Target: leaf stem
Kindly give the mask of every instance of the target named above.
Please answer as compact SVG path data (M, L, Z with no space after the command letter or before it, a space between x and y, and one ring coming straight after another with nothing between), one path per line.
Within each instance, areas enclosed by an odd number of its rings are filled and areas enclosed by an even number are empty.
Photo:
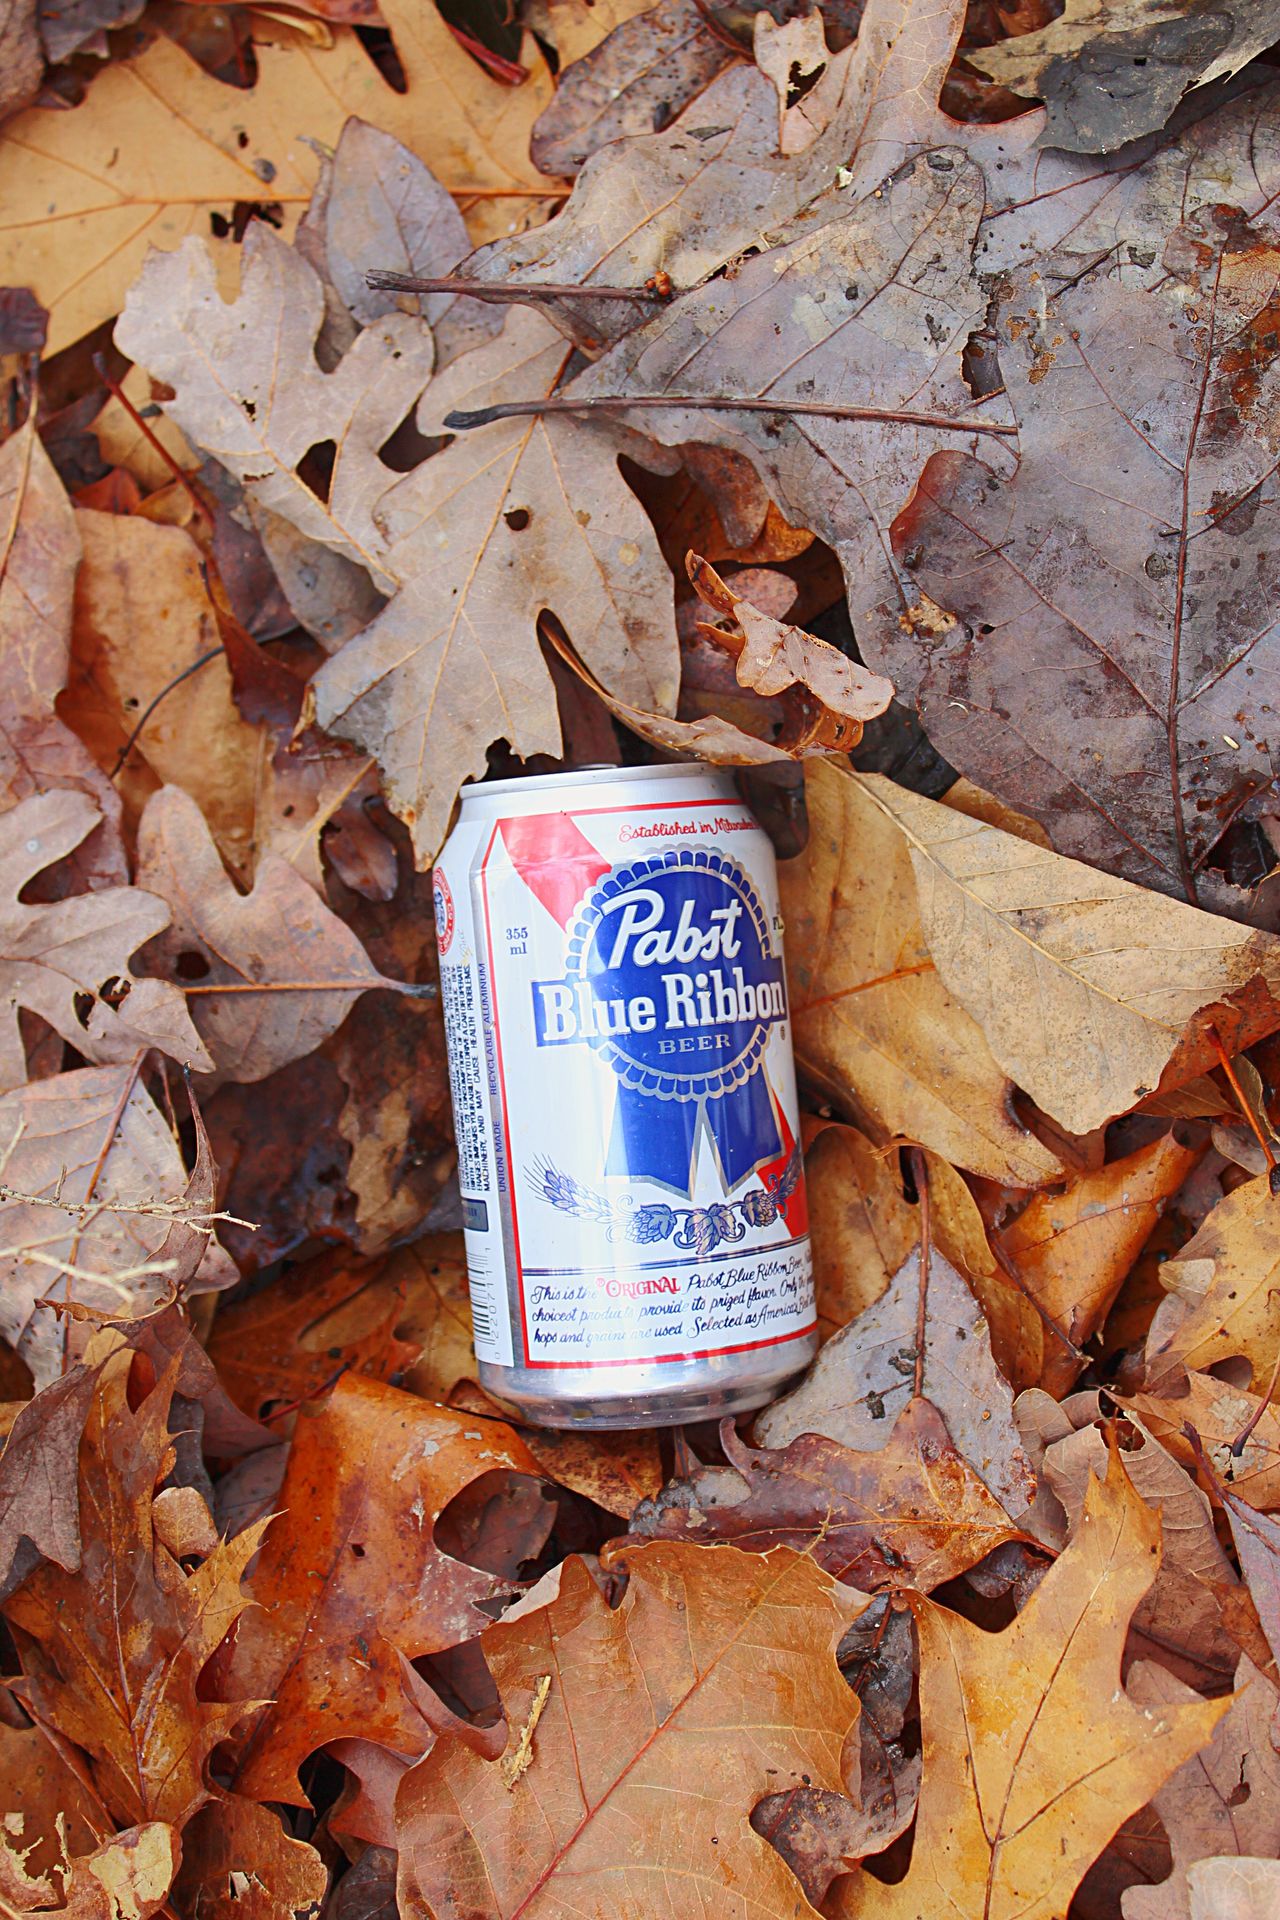
M968 416L951 416L918 410L839 405L835 403L731 396L633 394L616 396L578 396L563 394L525 401L513 401L473 410L454 410L445 416L443 426L453 431L466 431L506 419L563 412L624 412L634 409L667 409L744 411L803 417L822 417L934 428L948 431L981 433L1015 438L1019 430L1015 425L984 421Z
M912 1145L905 1150L916 1189L920 1215L920 1259L914 1357L913 1398L923 1398L924 1388L928 1290L931 1251L931 1224L929 1174L925 1155L919 1147Z
M419 294L453 293L501 303L524 303L563 298L588 298L649 304L661 303L663 296L644 288L609 286L598 287L556 283L497 283L462 275L425 276L375 269L365 273L366 284L373 289Z

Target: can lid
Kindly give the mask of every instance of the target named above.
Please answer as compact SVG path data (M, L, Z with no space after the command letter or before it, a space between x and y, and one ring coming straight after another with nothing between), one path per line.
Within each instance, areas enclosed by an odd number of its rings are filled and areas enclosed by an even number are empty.
M644 766L622 766L600 763L560 772L484 782L468 782L460 788L460 799L464 803L518 793L553 793L568 788L592 788L620 782L655 782L715 778L731 783L732 770L713 767L701 762L692 761Z

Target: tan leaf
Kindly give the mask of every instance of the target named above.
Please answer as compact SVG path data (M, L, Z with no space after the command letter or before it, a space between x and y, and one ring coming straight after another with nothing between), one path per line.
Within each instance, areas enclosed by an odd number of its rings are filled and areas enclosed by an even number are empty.
M239 1795L217 1795L198 1811L182 1832L182 1865L174 1885L174 1896L179 1912L198 1914L202 1920L283 1920L315 1910L324 1896L329 1876L315 1848L287 1834L277 1813Z
M46 1878L51 1867L60 1867L66 1854L88 1853L94 1847L101 1824L101 1810L92 1794L42 1731L34 1726L16 1727L0 1721L0 1823L7 1843L24 1857L24 1868L31 1878ZM65 1843L58 1831L59 1815L65 1826ZM74 1460L70 1471L75 1478Z
M918 1250L909 1257L886 1294L828 1341L799 1384L763 1411L756 1421L757 1436L778 1448L803 1433L823 1434L854 1450L873 1452L887 1445L896 1416L912 1399L920 1264ZM1022 1512L1035 1485L1012 1420L1012 1393L994 1365L983 1315L960 1276L934 1247L929 1269L922 1391L941 1414L955 1446L1010 1514Z
M925 939L943 981L982 1029L1003 1069L1050 1115L1075 1133L1087 1133L1155 1090L1177 1049L1179 1080L1216 1063L1216 1056L1201 1038L1199 1059L1178 1046L1200 1010L1219 1003L1236 1051L1274 1022L1271 981L1280 981L1280 941L1234 922L1188 907L965 817L877 776L853 775L869 802L897 825L911 849Z
M1124 1410L1131 1410L1171 1453L1189 1467L1194 1466L1194 1453L1182 1434L1185 1423L1195 1428L1217 1473L1231 1484L1251 1506L1263 1511L1280 1510L1280 1417L1270 1405L1262 1409L1259 1397L1203 1372L1190 1371L1187 1394L1176 1399L1143 1392L1124 1397ZM1236 1439L1247 1428L1252 1429L1238 1457L1231 1451Z
M60 1377L65 1361L65 1331L50 1310L37 1305L46 1295L115 1316L147 1308L179 1287L196 1292L235 1284L237 1271L214 1237L209 1192L197 1172L189 1177L171 1131L131 1066L85 1069L44 1079L0 1099L0 1157L7 1156L0 1199L0 1333L14 1345L40 1387Z
M404 1386L425 1398L446 1403L458 1382L475 1374L465 1248L461 1233L428 1235L390 1254L384 1273L385 1281L404 1288L406 1299L400 1322L402 1336L420 1348L420 1356L406 1372Z
M854 1127L826 1125L804 1156L820 1334L825 1340L883 1295L918 1239L918 1211L905 1201L895 1155L880 1154Z
M383 81L351 28L338 27L322 44L278 29L255 39L256 86L227 89L163 35L145 44L135 57L111 60L81 106L71 111L35 107L6 124L0 141L0 283L30 284L50 313L50 353L118 312L150 246L173 247L187 234L209 235L212 214L230 220L236 202L261 202L266 181L290 232L311 192L320 163L314 145L336 148L346 119L354 114L405 141L450 189L479 188L483 196L475 237L508 231L513 213L533 206L550 185L526 160L531 125L551 95L550 74L532 39L524 42L525 84L513 89L491 79L458 45L433 6L386 0L380 12L392 31L410 86L400 95ZM229 262L236 249L230 237L218 246Z
M23 905L20 896L33 877L77 847L99 822L99 811L87 795L64 789L33 795L0 817L0 948L6 975L7 1016L0 1031L0 1091L20 1087L27 1076L18 1007L31 1009L89 1060L118 1063L153 1045L184 1063L206 1071L211 1063L178 990L168 983L132 976L129 956L168 924L168 907L156 895L134 887L109 888L45 904Z
M55 715L54 704L67 678L76 569L81 554L78 520L38 434L34 415L0 447L0 693L0 808L56 786L74 788L92 798L103 815L102 822L67 860L81 886L114 885L128 880L128 868L119 834L120 802L110 781L103 776L72 731Z
M1029 1294L1076 1347L1083 1347L1101 1327L1125 1278L1171 1197L1196 1164L1201 1150L1181 1145L1171 1132L1094 1172L1084 1172L1062 1188L1044 1188L996 1238ZM1068 1390L1084 1365L1051 1336L1043 1341L1043 1368L1037 1383L1058 1397Z
M773 83L778 95L779 127L778 150L783 156L802 152L825 130L840 102L851 53L849 46L834 55L829 51L822 16L816 11L778 23L764 10L754 16L754 56L758 68Z
M181 1854L180 1836L171 1824L157 1821L133 1826L105 1840L91 1851L62 1863L57 1879L47 1873L29 1877L25 1862L5 1839L0 1839L0 1888L11 1911L42 1913L52 1908L74 1920L148 1920L164 1906Z
M509 1589L510 1582L453 1558L434 1542L435 1523L450 1501L482 1476L501 1471L538 1478L538 1465L513 1431L434 1406L357 1375L345 1375L321 1412L299 1418L278 1506L249 1587L256 1606L216 1665L219 1692L272 1699L238 1754L235 1786L249 1797L306 1805L297 1767L315 1749L346 1734L376 1739L399 1752L420 1753L435 1724L448 1717L409 1662L459 1643L487 1624L479 1603Z
M910 1870L903 1881L889 1887L862 1872L839 1884L832 1906L841 1920L911 1920L940 1911L1005 1920L1059 1920L1086 1869L1121 1823L1210 1738L1228 1703L1203 1701L1154 1713L1135 1704L1121 1686L1121 1660L1128 1620L1159 1566L1159 1522L1135 1494L1116 1457L1104 1483L1091 1482L1081 1528L1008 1629L991 1634L924 1597L911 1595L920 1641L924 1779ZM967 1763L955 1764L957 1739Z
M264 755L262 735L239 714L197 545L187 532L133 516L82 510L75 517L84 553L76 583L71 665L59 712L88 748L103 773L117 782L132 834L148 796L170 780L197 800L227 860L247 881L252 875L257 774Z
M20 1631L27 1685L38 1718L85 1751L98 1795L117 1820L159 1819L180 1825L211 1796L206 1767L210 1754L243 1715L247 1703L214 1704L196 1691L208 1659L248 1603L239 1586L243 1569L258 1545L262 1527L248 1529L235 1542L217 1548L190 1574L169 1558L154 1536L151 1503L173 1457L168 1421L176 1367L133 1412L126 1397L131 1356L126 1350L107 1361L82 1444L80 1459L83 1560L75 1573L45 1562L7 1603L8 1617Z
M1159 1393L1184 1370L1204 1371L1223 1359L1240 1355L1251 1363L1254 1388L1265 1388L1275 1360L1277 1339L1275 1295L1280 1254L1280 1212L1266 1178L1254 1178L1227 1194L1211 1211L1191 1240L1159 1270L1169 1296L1158 1309L1145 1349L1148 1384Z
M241 896L226 873L197 803L178 787L165 787L148 802L138 833L138 879L170 906L171 926L152 950L176 976L187 981L198 1030L215 1068L227 1078L254 1082L312 1051L342 1023L358 996L370 988L390 985L372 964L356 936L287 862L270 853L259 862L252 892Z
M811 837L801 857L780 863L779 877L786 927L797 1062L828 1092L847 1104L878 1144L897 1134L923 1143L954 1164L1016 1186L1039 1186L1058 1169L1054 1156L1011 1118L1012 1086L994 1059L982 1031L935 971L921 927L908 840L859 778L819 761L806 775Z
M1228 1859L1201 1860L1188 1870L1191 1920L1270 1920L1280 1899L1280 1861L1270 1858Z
M397 1797L401 1908L416 1920L496 1920L511 1913L642 1912L690 1920L728 1905L745 1920L811 1912L789 1868L749 1824L750 1810L764 1794L803 1784L842 1791L841 1752L858 1711L832 1657L844 1628L866 1605L864 1597L836 1585L808 1558L781 1547L764 1556L657 1541L627 1550L628 1590L612 1611L580 1559L569 1558L550 1604L488 1629L483 1646L506 1713L509 1753L523 1738L529 1765L509 1788L498 1762L485 1760L457 1736L445 1736L402 1782ZM546 1699L534 1723L533 1702L541 1689Z
M16 1415L0 1457L0 1599L22 1582L37 1557L52 1559L70 1571L81 1564L77 1463L80 1439L96 1387L96 1369L77 1365L38 1392ZM11 1215L0 1212L0 1220L6 1229Z

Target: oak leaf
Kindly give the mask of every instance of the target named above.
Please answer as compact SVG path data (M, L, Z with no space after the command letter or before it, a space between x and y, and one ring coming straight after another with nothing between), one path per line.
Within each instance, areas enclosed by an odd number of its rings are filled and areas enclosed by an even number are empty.
M435 1920L498 1920L501 1915L641 1911L690 1920L730 1903L747 1920L811 1912L787 1866L749 1824L751 1809L763 1795L806 1783L840 1793L842 1751L858 1711L832 1657L844 1627L865 1607L865 1598L835 1584L809 1558L782 1547L764 1555L653 1541L627 1550L628 1590L612 1611L580 1559L567 1559L551 1603L489 1629L482 1644L507 1716L507 1748L500 1760L486 1760L456 1736L445 1735L401 1783L397 1797L401 1911Z
M37 432L35 414L0 447L0 673L0 803L6 807L55 786L75 788L93 799L104 817L87 840L68 856L68 864L82 886L116 885L128 880L128 867L120 837L120 802L110 781L93 764L89 754L55 712L55 703L67 677L76 568L80 557L79 521Z
M1196 1369L1187 1374L1187 1392L1177 1399L1145 1391L1122 1397L1123 1409L1131 1411L1174 1457L1193 1467L1196 1458L1183 1433L1185 1424L1194 1427L1218 1475L1226 1480L1229 1469L1231 1484L1251 1506L1266 1512L1280 1508L1280 1417L1270 1405L1262 1406L1259 1396ZM1233 1450L1237 1437L1248 1430L1248 1436L1237 1455Z
M1213 1021L1241 1047L1274 1025L1273 983L1280 985L1280 940L1109 876L911 792L876 775L827 775L829 781L849 780L904 836L916 881L924 939L941 978L982 1030L1002 1068L1054 1119L1082 1134L1124 1112L1163 1081L1173 1087L1217 1063L1206 1033Z
M255 1608L239 1622L234 1638L214 1665L220 1692L270 1699L237 1756L236 1790L252 1798L307 1805L296 1769L318 1747L349 1734L375 1739L401 1752L420 1752L445 1712L409 1663L475 1635L489 1620L480 1603L511 1589L508 1581L452 1557L434 1540L435 1523L449 1502L483 1476L503 1471L539 1478L538 1464L512 1431L428 1404L359 1375L345 1375L321 1412L298 1419L278 1508L249 1584Z
M315 1913L326 1892L328 1875L316 1848L287 1834L277 1813L239 1795L218 1794L190 1819L182 1833L182 1863L174 1884L174 1899L180 1912L198 1914L202 1920L280 1920Z
M921 1142L954 1164L1016 1186L1038 1186L1058 1171L1054 1156L1010 1117L1011 1083L998 1066L981 1029L937 974L921 925L908 839L862 781L825 762L816 762L805 779L810 821L809 843L800 858L780 863L779 882L787 927L796 1060L826 1091L853 1107L853 1115L879 1145L897 1133Z
M67 1854L89 1853L100 1836L101 1810L92 1791L44 1733L35 1726L18 1727L0 1721L0 1799L5 1809L4 1831L8 1842L22 1855L25 1870L31 1878L47 1874L51 1867L62 1867Z
M1160 1268L1160 1282L1168 1291L1153 1321L1146 1348L1147 1384L1158 1393L1179 1382L1182 1371L1204 1371L1226 1358L1240 1356L1250 1363L1254 1388L1264 1389L1275 1360L1277 1340L1274 1291L1280 1256L1280 1224L1267 1178L1254 1178L1219 1200L1190 1240Z
M177 1289L196 1292L234 1285L237 1271L214 1237L212 1159L187 1173L172 1132L131 1066L83 1069L37 1081L0 1099L0 1151L8 1150L0 1205L5 1249L0 1262L0 1333L14 1345L40 1387L63 1373L65 1333L50 1310L39 1305L47 1296L117 1316L148 1307Z
M1275 1687L1245 1658L1235 1676L1236 1686L1229 1710L1202 1751L1185 1762L1155 1793L1152 1804L1168 1835L1173 1855L1172 1875L1155 1886L1132 1888L1122 1895L1123 1920L1189 1920L1192 1909L1187 1873L1194 1863L1211 1856L1275 1855L1280 1848L1280 1757L1271 1743L1271 1724L1280 1701ZM1139 1705L1153 1707L1195 1703L1196 1694L1155 1662L1139 1661L1130 1668L1127 1682L1129 1694Z
M22 1407L7 1436L0 1462L0 1599L7 1598L41 1557L51 1559L68 1571L79 1569L81 1554L77 1465L80 1439L96 1388L97 1369L79 1364L51 1382Z
M38 1719L85 1751L96 1790L111 1814L120 1821L164 1820L179 1827L211 1797L206 1767L214 1748L227 1737L252 1702L213 1703L198 1689L211 1654L248 1603L240 1578L261 1537L261 1526L214 1550L189 1574L158 1539L153 1514L157 1490L172 1466L173 1443L167 1429L176 1367L132 1411L126 1394L132 1355L122 1350L103 1367L80 1453L82 1560L74 1573L45 1562L7 1602L8 1618L19 1633L27 1691Z
M392 31L409 87L399 94L383 81L350 27L315 38L264 34L255 41L256 85L229 89L163 36L144 44L137 55L111 60L81 106L69 111L36 107L8 122L0 142L0 283L32 284L52 316L48 349L52 353L117 312L151 245L172 246L188 234L209 234L213 215L230 222L236 202L260 203L266 181L290 232L320 167L315 144L335 148L348 116L357 115L405 141L450 188L474 187L498 197L482 199L476 238L507 229L513 207L534 206L551 186L526 160L528 131L551 94L550 72L532 40L525 41L526 81L515 89L492 80L456 42L434 6L383 0L381 16ZM218 247L224 257L238 251L230 234Z
M632 1537L728 1543L760 1552L780 1544L806 1548L834 1578L867 1592L906 1582L928 1591L962 1572L1014 1535L1006 1510L952 1444L941 1415L926 1399L911 1400L898 1416L885 1445L874 1452L853 1451L813 1432L800 1433L781 1449L749 1448L726 1423L721 1432L727 1467L703 1467L686 1478L671 1481L654 1500L644 1501L631 1518Z
M1280 37L1280 7L1271 0L1207 11L1183 0L1069 0L1052 24L968 52L969 63L1013 92L1043 98L1047 111L1042 144L1082 152L1105 152L1162 127L1187 92L1234 73ZM1130 83L1134 67L1144 68L1140 87Z
M57 789L31 796L0 817L0 945L5 969L7 1012L0 1035L0 1093L21 1086L27 1075L18 1007L34 1012L89 1060L118 1063L153 1045L186 1064L205 1069L211 1064L176 986L133 976L129 956L168 924L168 908L157 896L135 887L116 887L27 906L20 897L34 877L79 845L100 821L98 808L86 794Z
M827 1342L800 1383L763 1411L756 1421L756 1435L772 1447L782 1447L802 1434L822 1434L848 1448L873 1454L888 1444L895 1420L912 1399L916 1362L916 1330L921 1258L917 1249L904 1264L886 1293ZM964 1281L935 1247L929 1262L922 1390L941 1417L953 1445L1009 1514L1021 1513L1035 1488L1013 1421L1011 1390L995 1368L983 1315Z
M180 1838L168 1821L149 1821L116 1833L89 1852L63 1861L48 1872L28 1875L25 1860L6 1838L0 1839L0 1894L10 1912L42 1914L53 1910L73 1920L147 1920L164 1905L181 1855Z
M1155 1712L1134 1703L1121 1686L1121 1659L1129 1618L1160 1564L1159 1521L1135 1494L1115 1456L1104 1482L1091 1481L1080 1529L1007 1630L993 1635L921 1595L909 1594L922 1650L920 1686L924 1776L911 1866L905 1879L891 1887L860 1873L839 1884L832 1905L841 1920L917 1920L920 1914L946 1910L996 1920L1054 1920L1064 1912L1082 1875L1120 1824L1210 1738L1228 1703L1204 1700ZM952 1764L959 1738L966 1764Z
M198 804L178 786L163 787L147 804L138 832L137 872L140 883L167 903L171 923L150 951L155 960L186 981L198 1031L215 1069L228 1078L256 1082L313 1050L340 1026L360 994L374 987L394 988L374 967L357 937L288 862L269 852L259 861L251 893L239 894L226 873Z

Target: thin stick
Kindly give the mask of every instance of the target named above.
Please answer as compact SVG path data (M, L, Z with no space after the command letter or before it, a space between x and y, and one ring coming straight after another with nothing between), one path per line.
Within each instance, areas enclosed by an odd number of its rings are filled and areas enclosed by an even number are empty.
M126 394L121 385L107 369L104 355L98 353L93 356L93 364L98 375L154 450L170 469L175 479L188 494L197 510L212 528L214 524L214 514L201 498L169 449L164 446Z
M1234 1459L1240 1458L1249 1439L1267 1411L1280 1380L1280 1350L1277 1356L1267 1388L1256 1410L1230 1443L1229 1451Z
M920 1263L917 1310L913 1386L913 1396L918 1399L923 1396L924 1386L928 1288L931 1251L930 1190L927 1162L920 1148L912 1146L905 1150L916 1188L920 1214Z
M442 424L453 431L465 431L507 419L561 412L613 412L649 409L724 410L880 422L1016 438L1018 427L965 416L948 416L925 411L841 405L830 403L766 398L670 394L578 397L571 395L554 395L539 399L502 403L480 409L451 411Z
M565 298L589 298L650 304L661 303L662 296L644 289L609 286L596 287L555 283L498 283L457 275L426 277L386 270L370 270L364 277L369 288L415 294L454 293L496 302L527 302Z

